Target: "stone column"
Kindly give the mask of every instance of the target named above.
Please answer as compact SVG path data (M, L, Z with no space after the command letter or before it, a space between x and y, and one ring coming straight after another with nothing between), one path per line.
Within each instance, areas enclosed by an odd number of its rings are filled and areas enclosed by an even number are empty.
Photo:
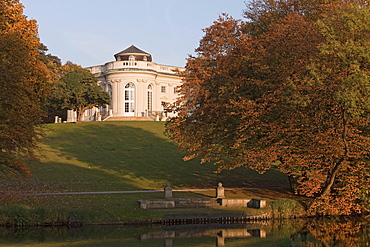
M165 247L173 247L173 239L165 239Z
M96 108L96 121L101 121L102 120L101 115L101 113L99 108Z
M217 235L216 244L217 247L224 247L225 245L225 240L223 236L221 236Z
M116 116L123 115L124 108L123 107L123 97L122 99L123 93L119 90L121 90L121 79L114 79L111 81L112 89L112 96L111 103L113 111L113 115Z
M76 120L76 112L72 110L67 110L67 122L75 122Z
M169 183L167 183L165 188L164 189L164 195L165 199L169 199L172 198L172 188L171 188Z
M225 198L224 191L224 186L223 188L222 183L218 183L218 187L216 189L216 198Z

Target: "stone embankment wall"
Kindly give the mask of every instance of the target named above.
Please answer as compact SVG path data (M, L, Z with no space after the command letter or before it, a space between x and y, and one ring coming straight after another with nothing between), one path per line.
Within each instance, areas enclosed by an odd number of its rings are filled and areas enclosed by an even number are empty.
M259 208L263 208L267 205L265 200L245 198L225 198L224 189L221 183L219 183L216 189L216 198L173 198L172 193L172 189L168 183L164 189L164 198L166 199L139 200L140 208L146 209L173 208L206 208L229 207L240 207Z

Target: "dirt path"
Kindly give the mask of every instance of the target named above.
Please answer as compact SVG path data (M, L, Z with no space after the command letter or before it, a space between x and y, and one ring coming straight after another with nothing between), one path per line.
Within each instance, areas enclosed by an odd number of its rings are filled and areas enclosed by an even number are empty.
M133 190L129 191L102 191L82 192L50 192L30 193L0 193L0 194L4 195L8 195L37 196L60 195L79 195L100 194L122 194L143 193L152 193L165 192L162 190ZM212 189L174 189L171 191L176 192L183 192L202 191L211 191L216 189L214 188L210 188ZM232 190L259 189L261 188L228 188L224 190Z

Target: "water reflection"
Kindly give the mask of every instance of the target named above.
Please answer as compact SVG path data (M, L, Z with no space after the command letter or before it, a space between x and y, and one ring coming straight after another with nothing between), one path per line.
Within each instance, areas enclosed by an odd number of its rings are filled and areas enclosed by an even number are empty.
M167 227L161 231L145 233L140 236L140 241L145 241L155 239L165 239L164 246L166 247L170 247L174 246L173 241L175 239L179 239L183 238L187 239L192 238L201 238L208 237L215 238L217 247L225 247L225 239L230 238L247 238L251 237L266 238L266 232L264 229L260 229L256 228L258 224L240 225L215 225L194 225L171 227Z
M108 226L89 226L78 228L54 228L50 227L30 228L1 228L0 233L0 246L97 246L125 246L136 247L164 246L169 247L176 246L211 247L215 246L219 247L228 246L236 247L241 246L300 246L304 247L335 246L370 246L369 237L370 230L369 225L369 219L359 218L354 219L344 218L330 218L332 219L308 220L299 220L271 221L247 224L239 224L223 225L219 224L162 226L140 227Z

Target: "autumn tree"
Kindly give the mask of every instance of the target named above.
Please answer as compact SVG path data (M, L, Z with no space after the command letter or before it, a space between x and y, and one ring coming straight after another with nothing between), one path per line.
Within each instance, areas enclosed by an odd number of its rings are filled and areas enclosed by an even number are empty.
M59 87L54 91L55 99L59 100L58 104L59 104L61 108L75 110L77 113L77 122L83 122L83 115L86 110L96 106L104 106L110 103L110 99L108 93L102 90L102 87L98 86L96 77L87 70L73 66L73 70L66 72L61 78Z
M51 70L55 72L55 74L58 74L58 72L57 68L60 68L62 65L61 59L58 57L49 53L48 52L48 47L45 45L41 43L39 47L38 46L39 54L39 59Z
M238 120L231 114L230 99L237 97L231 88L238 88L236 77L240 76L241 84L243 79L238 67L240 56L238 51L233 51L238 46L237 43L244 40L240 22L224 14L216 21L212 27L205 29L206 34L202 40L200 46L196 51L198 55L197 57L189 57L185 71L180 75L187 79L181 89L181 99L176 103L180 108L177 118L172 119L170 127L172 138L176 140L180 148L189 152L187 159L197 157L202 157L204 162L209 160L210 155L215 159L219 153L225 153L234 151L228 148L235 140L235 133L231 131L236 128ZM229 54L235 54L231 61ZM233 67L232 72L230 67Z
M30 173L25 164L25 160L34 157L34 151L41 136L40 121L41 123L43 113L40 107L41 103L45 100L49 92L50 87L48 71L46 67L39 59L38 48L40 44L36 22L35 20L28 20L23 14L23 5L17 0L0 0L0 83L1 87L0 94L0 155L1 173L5 174L17 172L25 174Z
M168 132L182 150L189 154L186 158L201 157L203 161L212 161L219 165L219 169L232 169L239 166L245 166L261 171L269 169L272 163L278 164L280 169L298 182L297 193L316 198L310 212L321 214L349 214L369 211L369 127L369 36L370 32L369 5L363 1L261 1L252 1L246 13L250 22L243 23L227 18L221 18L208 29L197 50L197 56L189 58L183 77L182 95L178 102L178 115L167 123Z
M314 123L326 131L326 136L319 139L319 144L328 150L321 152L326 161L313 168L322 171L323 177L319 191L321 198L324 202L324 208L316 207L325 212L336 213L349 213L350 209L357 212L362 212L365 208L368 212L370 208L369 194L370 184L370 134L368 130L370 117L370 5L360 5L356 3L344 4L336 8L326 16L325 21L319 20L317 24L325 38L324 42L320 46L320 53L317 57L312 59L312 65L310 69L312 82L316 90L312 97L312 102L318 102L314 105L323 111L316 110L315 119L322 119ZM323 203L318 201L316 205Z

